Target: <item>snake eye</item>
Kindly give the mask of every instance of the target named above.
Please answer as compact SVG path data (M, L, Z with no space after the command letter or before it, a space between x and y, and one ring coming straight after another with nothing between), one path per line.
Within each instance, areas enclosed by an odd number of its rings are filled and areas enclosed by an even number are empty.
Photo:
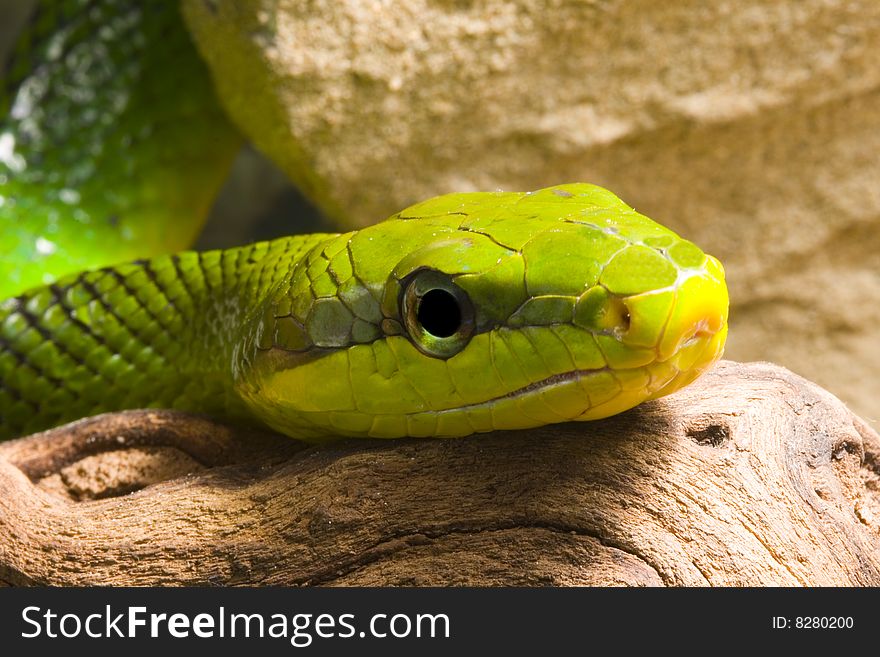
M404 280L401 301L401 315L410 338L418 349L430 357L448 358L463 350L474 332L474 308L467 294L446 275L438 271L423 269L415 272Z

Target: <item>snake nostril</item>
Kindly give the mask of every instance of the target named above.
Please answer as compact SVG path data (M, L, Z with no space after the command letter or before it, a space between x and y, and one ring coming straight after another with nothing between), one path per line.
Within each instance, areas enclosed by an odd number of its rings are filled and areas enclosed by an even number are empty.
M574 311L574 320L575 324L594 331L612 335L619 338L630 330L631 322L631 313L626 300L609 292L600 285L592 288L579 297L576 303Z
M626 304L624 299L616 296L610 296L607 301L604 319L605 328L619 339L620 339L629 331L631 323L631 317L629 309Z
M626 297L622 298L616 297L613 304L615 320L613 330L615 335L619 340L623 340L630 330L632 325L632 313Z

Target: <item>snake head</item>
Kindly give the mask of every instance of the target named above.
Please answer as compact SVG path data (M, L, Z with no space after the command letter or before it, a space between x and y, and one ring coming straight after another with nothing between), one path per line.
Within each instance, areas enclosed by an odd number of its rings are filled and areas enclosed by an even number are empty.
M722 354L727 328L728 296L721 264L688 241L631 209L609 192L593 185L569 184L529 193L475 193L442 196L411 207L378 225L333 238L315 247L278 289L263 322L266 339L242 373L240 390L253 411L276 429L302 438L342 435L385 437L414 436L460 436L483 431L527 428L549 423L604 418L679 389L711 366Z

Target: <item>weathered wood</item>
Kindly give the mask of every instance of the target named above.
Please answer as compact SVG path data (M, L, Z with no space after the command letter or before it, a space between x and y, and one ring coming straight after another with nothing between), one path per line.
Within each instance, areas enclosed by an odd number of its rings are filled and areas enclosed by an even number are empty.
M880 585L880 437L829 393L776 365L723 363L698 382L675 395L605 421L490 434L460 440L348 441L316 447L175 412L141 411L103 416L0 445L0 579L11 584L254 584L427 585L431 584L826 585Z

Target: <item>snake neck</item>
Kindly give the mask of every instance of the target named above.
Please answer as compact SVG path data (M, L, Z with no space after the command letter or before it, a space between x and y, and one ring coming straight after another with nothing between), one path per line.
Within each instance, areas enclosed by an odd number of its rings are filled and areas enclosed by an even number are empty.
M298 261L312 248L326 240L328 235L308 235L275 240L227 250L202 253L186 252L83 273L0 302L0 439L24 435L89 415L131 408L160 407L208 413L232 419L251 417L234 390L231 365L239 345L250 338L251 318L271 291L288 277Z

